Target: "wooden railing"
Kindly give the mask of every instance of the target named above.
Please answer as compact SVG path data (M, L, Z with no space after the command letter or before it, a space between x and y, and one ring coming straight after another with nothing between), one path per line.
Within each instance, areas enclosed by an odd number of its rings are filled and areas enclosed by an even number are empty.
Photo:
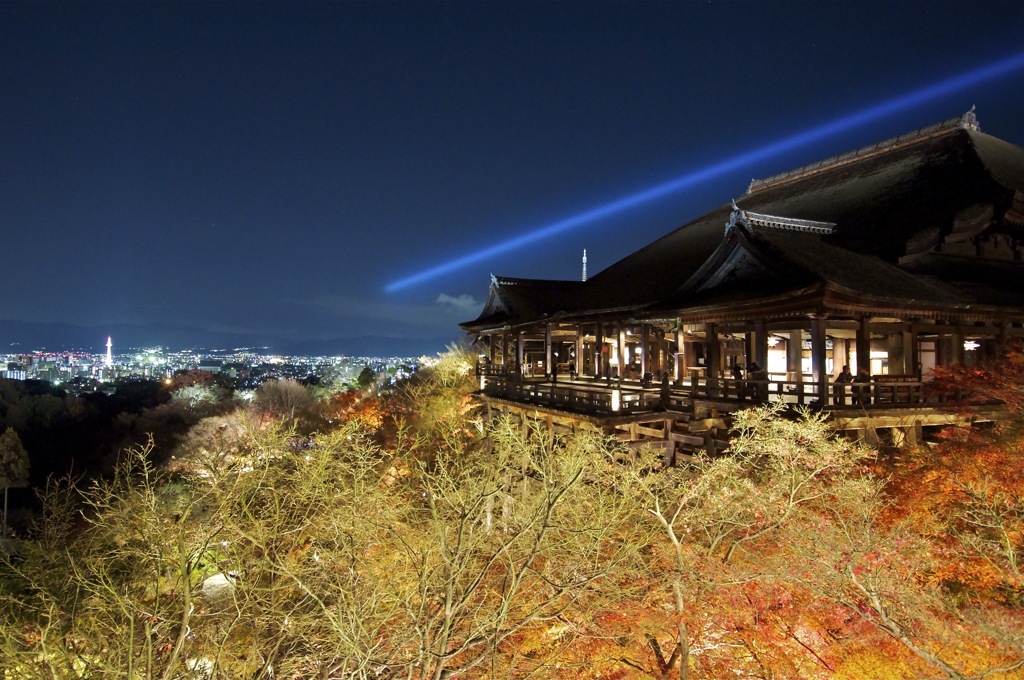
M892 408L926 406L940 406L963 399L961 393L932 390L928 383L917 380L915 376L887 375L876 376L869 382L827 382L824 404L817 384L809 382L765 379L761 380L699 377L694 373L688 382L690 397L696 399L733 401L759 403L779 401L833 410L839 409Z
M493 376L485 380L484 392L489 395L518 402L552 406L577 412L602 414L627 413L656 409L663 406L659 390L644 389L638 386L618 387L595 381L563 382L540 380L510 379L504 376Z
M688 411L695 400L718 401L746 404L781 402L831 410L887 409L939 406L961 399L963 395L929 390L928 385L911 376L878 376L870 383L843 383L829 382L823 403L816 384L808 382L765 379L706 378L695 373L680 385L633 381L620 383L616 380L562 377L554 381L543 378L525 378L500 366L480 365L481 390L487 395L521 403L543 405L574 412L605 415L627 414L661 410Z

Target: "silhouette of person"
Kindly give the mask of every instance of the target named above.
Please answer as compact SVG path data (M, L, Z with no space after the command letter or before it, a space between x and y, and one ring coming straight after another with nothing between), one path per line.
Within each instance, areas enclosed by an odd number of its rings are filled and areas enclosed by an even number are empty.
M751 385L752 394L758 399L767 400L768 388L767 384L760 384L767 379L767 372L762 369L757 362L751 362L748 368L747 373L748 379L755 382L756 384Z
M736 389L737 397L741 399L743 398L746 391L742 382L743 372L741 365L737 363L732 365L730 370L732 377L736 382Z
M864 405L868 404L870 400L869 385L871 378L869 373L865 368L860 368L857 375L853 381L855 385L854 391L855 397L855 403Z
M853 376L848 365L844 365L840 373L834 379L835 385L833 389L833 399L835 404L844 404L847 390L846 383L853 383Z

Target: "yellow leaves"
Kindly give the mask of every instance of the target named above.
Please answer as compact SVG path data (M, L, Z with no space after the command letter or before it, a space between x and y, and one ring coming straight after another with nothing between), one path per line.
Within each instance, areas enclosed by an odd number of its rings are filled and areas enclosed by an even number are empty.
M883 640L854 640L846 643L852 650L837 666L832 677L836 680L912 680L922 677L922 670L916 660L897 646L890 644Z

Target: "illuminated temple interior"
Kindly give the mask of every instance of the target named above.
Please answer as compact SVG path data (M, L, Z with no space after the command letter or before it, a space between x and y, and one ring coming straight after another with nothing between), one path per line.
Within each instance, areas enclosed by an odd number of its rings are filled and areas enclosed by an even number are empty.
M882 429L899 444L953 418L942 405L952 396L928 390L927 379L935 366L984 361L1001 355L1010 342L1024 334L1024 150L982 132L974 112L775 176L752 181L744 195L680 227L602 271L576 281L492 277L487 304L477 319L462 324L479 352L480 398L494 409L555 428L596 427L626 440L665 447L668 460L678 451L709 442L700 429L731 410L766 401L780 401L828 410L839 429L874 440ZM853 378L836 378L847 365Z

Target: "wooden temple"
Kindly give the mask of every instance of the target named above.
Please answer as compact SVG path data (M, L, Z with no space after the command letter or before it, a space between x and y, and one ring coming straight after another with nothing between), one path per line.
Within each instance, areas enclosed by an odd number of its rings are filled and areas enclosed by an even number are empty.
M869 439L890 435L897 444L920 436L921 428L955 422L958 417L943 405L950 395L929 391L926 378L935 366L983 361L1000 355L1010 341L1024 335L1024 149L982 133L973 113L752 183L742 197L681 227L584 281L558 281L492 277L488 300L478 318L460 325L474 337L479 353L480 398L488 407L554 428L596 427L638 444L664 446L667 460L689 448L716 448L725 413L755 403L779 401L827 410L838 428Z

